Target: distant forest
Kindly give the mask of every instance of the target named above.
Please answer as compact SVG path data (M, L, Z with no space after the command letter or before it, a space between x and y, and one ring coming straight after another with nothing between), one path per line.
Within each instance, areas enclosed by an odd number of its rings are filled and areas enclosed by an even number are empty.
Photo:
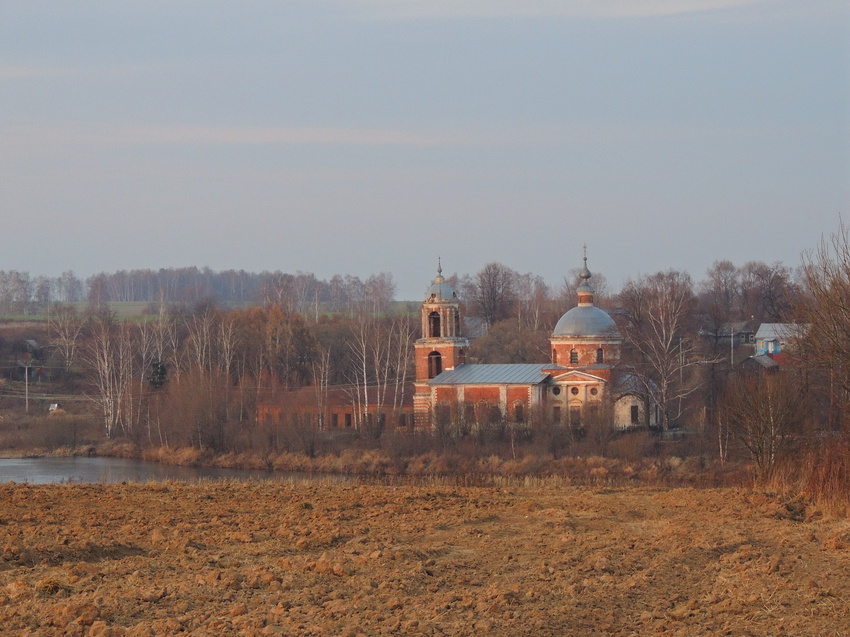
M208 303L226 307L273 303L286 306L288 310L306 314L321 307L324 312L338 312L361 306L391 302L395 295L395 285L391 274L385 273L370 276L365 280L349 275L335 275L329 280L321 280L311 273L297 272L293 274L266 271L258 273L236 270L214 271L209 268L185 267L183 268L122 270L111 273L102 272L85 279L78 278L73 271L67 271L56 277L32 276L26 272L14 270L0 270L0 314L33 315L42 312L48 304L89 302L94 305L111 302L134 302L189 306Z
M41 315L51 303L87 303L96 308L106 303L121 302L148 303L150 313L157 313L161 307L193 309L210 305L226 309L257 305L277 305L289 312L316 318L321 313L380 313L389 310L396 299L396 285L392 273L373 274L364 280L356 276L336 274L328 280L319 279L312 273L297 271L293 274L279 271L248 272L244 270L217 271L192 266L179 268L120 270L112 273L102 272L82 280L69 270L57 277L33 276L22 270L0 270L0 315ZM777 321L786 319L790 311L789 297L800 295L800 273L782 264L752 261L738 267L727 261L716 261L694 288L702 297L714 296L714 302L726 306L725 320ZM447 279L466 302L466 316L481 318L488 326L539 303L542 298L557 299L558 308L568 308L575 302L574 291L579 282L579 268L572 268L556 286L547 285L540 276L530 273L522 274L500 263L490 263L474 274L455 275ZM604 276L595 272L592 281L597 291L598 304L605 306L615 299L618 291L610 289ZM633 282L627 280L624 290Z

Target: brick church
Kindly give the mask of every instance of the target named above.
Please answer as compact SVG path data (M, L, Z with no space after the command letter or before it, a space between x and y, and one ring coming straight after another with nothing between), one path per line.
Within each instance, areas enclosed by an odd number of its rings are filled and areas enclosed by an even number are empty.
M581 428L597 422L623 430L636 427L657 426L659 409L648 397L637 376L619 363L624 339L606 311L595 306L595 292L585 258L578 289L578 304L561 317L550 336L551 362L543 364L467 364L469 341L464 335L459 299L439 269L420 308L422 337L415 341L415 382L399 389L402 395L397 397L391 387L379 398L377 386L367 386L368 400L352 398L364 388L341 386L325 388L325 398L317 405L317 387L307 386L258 405L258 423L282 422L285 417L311 423L321 429L357 427L376 422L393 428L414 425L419 428L456 427L470 431L479 426L509 421L533 427L552 423ZM393 413L379 413L382 405L394 404Z
M417 427L434 427L451 423L469 426L505 420L533 425L545 422L581 427L594 422L612 423L617 429L656 425L658 416L657 407L650 401L635 374L619 367L623 339L614 321L605 310L595 306L595 294L585 256L577 290L578 304L563 315L555 326L551 336L551 362L543 364L470 364L465 361L470 342L463 335L459 299L439 268L421 308L422 337L415 342L416 375L413 402L414 420Z

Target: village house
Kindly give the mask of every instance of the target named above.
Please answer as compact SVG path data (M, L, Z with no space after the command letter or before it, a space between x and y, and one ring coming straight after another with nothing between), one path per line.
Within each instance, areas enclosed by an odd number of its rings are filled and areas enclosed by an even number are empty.
M805 334L808 326L791 323L764 323L759 326L755 335L754 354L741 362L740 367L743 371L775 373L781 367L793 362L796 356L800 354L799 341Z
M766 355L775 356L786 355L790 353L790 349L795 340L802 336L805 329L803 326L790 323L763 323L759 327L755 335L755 355Z

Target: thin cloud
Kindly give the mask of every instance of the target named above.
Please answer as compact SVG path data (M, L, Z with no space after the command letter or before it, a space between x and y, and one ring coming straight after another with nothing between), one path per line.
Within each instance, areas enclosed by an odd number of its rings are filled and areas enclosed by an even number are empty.
M101 132L107 140L117 143L136 144L207 144L230 145L262 145L266 144L297 145L321 144L378 146L385 145L400 145L427 146L442 143L439 139L404 131L385 129L330 127L236 127L172 126L141 125L132 127L105 127Z
M132 124L124 125L104 124L95 126L73 125L58 127L43 127L27 126L9 127L3 134L6 139L17 141L19 146L31 144L40 144L69 146L215 145L251 146L264 145L312 145L395 146L435 146L449 142L448 138L409 131L373 128L319 127L227 127Z
M73 66L51 66L0 64L0 81L10 81L47 78L99 78L97 79L128 77L140 74L161 73L169 69L180 68L176 65L168 65L139 63L141 64L112 65L92 64Z
M652 17L722 10L764 3L771 0L552 0L454 0L355 0L377 18L392 19L404 19L450 17L569 17L616 18Z
M228 127L128 124L73 125L49 127L22 125L0 128L0 137L5 141L0 150L0 158L9 160L69 153L88 152L122 148L197 146L203 147L328 146L391 147L412 149L473 147L493 149L574 145L584 147L681 143L686 139L695 144L729 135L736 139L770 137L775 131L747 127L699 126L628 126L612 122L576 122L570 125L554 126L532 126L482 127L428 131L333 127Z
M0 66L0 81L4 81L50 77L55 77L67 74L69 70L56 67L46 67L24 66L6 65L8 66Z

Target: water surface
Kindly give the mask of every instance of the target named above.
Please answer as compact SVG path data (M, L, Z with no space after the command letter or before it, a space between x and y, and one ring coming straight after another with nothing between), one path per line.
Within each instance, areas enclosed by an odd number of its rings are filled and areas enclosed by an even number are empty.
M320 479L309 475L289 472L270 472L258 470L241 470L210 467L194 467L172 466L142 460L104 457L47 457L33 458L0 459L0 483L12 482L37 484L60 483L101 483L105 484L127 482L168 481L189 481L231 479L280 479L284 480L299 479Z

